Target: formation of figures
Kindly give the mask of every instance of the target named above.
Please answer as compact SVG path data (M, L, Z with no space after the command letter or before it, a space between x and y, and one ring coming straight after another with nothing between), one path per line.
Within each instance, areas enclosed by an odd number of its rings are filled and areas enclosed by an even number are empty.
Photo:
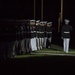
M15 56L16 55L31 53L34 51L40 50L46 48L51 48L52 32L52 22L43 21L37 20L0 20L0 58L1 60L11 58ZM61 31L61 36L63 40L63 48L64 52L68 53L69 49L70 33L71 29L72 31L72 27L73 26L69 25L69 20L67 19L65 19L65 24L62 26Z
M14 57L16 55L30 53L34 51L40 50L44 48L51 48L51 44L52 32L52 22L43 21L37 20L0 20L0 59L6 59Z

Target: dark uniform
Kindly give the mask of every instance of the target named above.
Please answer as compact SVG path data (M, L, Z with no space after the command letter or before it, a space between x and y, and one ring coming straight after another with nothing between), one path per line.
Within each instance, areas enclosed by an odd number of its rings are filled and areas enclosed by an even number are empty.
M7 33L8 37L7 45L8 49L8 54L9 58L13 58L11 57L15 56L15 51L14 47L16 39L16 31L15 20L13 20L9 22Z
M40 50L40 41L39 37L40 31L39 30L40 20L37 20L36 23L36 41L37 49Z
M29 19L26 23L26 53L31 53L32 52L30 46L31 33L30 26L30 21Z
M72 30L72 26L68 25L69 24L69 20L65 19L65 25L62 26L61 32L61 36L63 40L63 42L64 52L68 53L69 47L70 35L70 31Z
M21 46L20 43L20 29L18 20L15 20L16 33L16 38L14 48L16 56L17 55L21 54L20 53Z
M48 22L46 27L46 31L47 41L46 46L47 48L51 48L51 44L52 36L52 22Z
M63 25L62 28L61 34L63 35L60 35L64 38L70 38L70 31L72 30L72 26L70 25Z
M36 21L34 20L30 20L30 24L31 34L31 39L30 43L31 49L32 51L36 51L37 50L36 43Z
M40 24L39 28L40 34L39 33L40 41L40 49L43 49L44 45L44 43L45 31L44 21L41 21Z
M46 43L47 39L46 30L47 22L48 21L44 22L44 28L45 26L44 33L44 48L46 48Z
M24 43L23 42L24 45L24 53L27 53L26 48L26 35L27 34L26 31L27 33L26 28L27 23L26 25L26 20L23 20L22 24L23 28L23 33L24 37L23 35L24 38L24 42L23 40Z
M0 43L1 55L2 59L5 59L12 58L14 54L14 50L13 49L14 43L16 39L15 32L14 20L2 20L1 22L1 26L0 29L1 27L0 32Z
M18 47L18 53L21 54L23 53L23 48L22 50L23 47L23 45L22 41L24 37L23 36L23 30L22 21L20 20L16 20L18 26L19 34Z

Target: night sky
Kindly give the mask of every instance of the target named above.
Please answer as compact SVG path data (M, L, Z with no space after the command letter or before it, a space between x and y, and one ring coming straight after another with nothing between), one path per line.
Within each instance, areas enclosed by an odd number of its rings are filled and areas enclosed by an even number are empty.
M1 1L0 2L0 19L33 19L34 18L33 14L34 15L33 9L34 11L33 7L34 9L34 2L33 4L34 0L5 0L7 1L3 0ZM57 38L56 32L55 31L57 31L58 21L58 16L60 12L60 0L44 0L44 20L51 21L53 22L53 25L55 30L54 32L56 36L54 38L56 37ZM75 40L74 37L75 39L74 32L75 32L74 28L75 28L74 22L75 18L74 20L75 16L75 7L74 0L64 0L64 14L63 18L71 19L69 20L71 21L70 24L71 24L73 28L72 35L71 34L72 37L71 46L75 47L74 46L74 44L73 44ZM41 19L41 0L36 0L36 19ZM58 41L56 38L54 41L57 40Z
M2 0L1 2L0 0L0 18L11 18L12 19L13 18L20 19L18 18L23 19L33 19L33 17L34 11L33 13L34 7L34 2L33 4L34 0L5 0L7 1ZM58 17L58 16L60 12L60 0L44 0L44 20L48 20L48 21L52 20L52 21L59 18ZM73 14L75 13L74 9L75 5L73 0L64 0L64 16L62 17L66 18L70 18L68 19L74 18L75 15ZM36 0L36 19L41 19L41 0Z
M34 7L33 9L34 5L34 2L33 4L34 0L12 0L14 1L6 0L8 1L4 1L0 2L1 3L0 6L1 13L0 11L1 15L0 14L1 17L0 18L19 18L22 19L20 18L29 19L29 18L33 19L33 17L34 11L33 13ZM61 2L57 2L61 0L59 0L55 1L57 0L44 0L44 20L50 20L48 19L52 20L54 18L52 17L57 17L57 16L59 12L60 4L59 3ZM36 19L41 19L41 0L36 0Z

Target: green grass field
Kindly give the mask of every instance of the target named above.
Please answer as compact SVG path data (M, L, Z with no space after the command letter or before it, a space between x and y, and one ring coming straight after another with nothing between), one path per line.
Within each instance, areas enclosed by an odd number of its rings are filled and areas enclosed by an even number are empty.
M33 57L37 57L42 56L40 57L45 56L52 56L50 55L57 56L55 55L60 56L75 56L75 50L73 49L69 49L69 52L68 53L64 53L63 48L59 46L55 45L52 45L52 49L46 49L38 50L34 52L32 52L31 54L19 55L18 55L14 58L22 58Z

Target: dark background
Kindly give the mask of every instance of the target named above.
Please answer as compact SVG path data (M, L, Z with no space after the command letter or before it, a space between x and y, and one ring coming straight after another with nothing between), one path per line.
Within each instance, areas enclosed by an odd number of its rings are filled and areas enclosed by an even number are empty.
M7 1L3 0L1 1L0 2L0 19L32 19L34 18L33 14L34 16L34 2L33 4L34 0L5 0ZM53 22L53 29L54 27L53 34L53 38L52 42L53 44L57 44L62 46L62 41L60 37L60 33L58 33L58 18L60 11L60 1L62 0L44 0L44 20L51 21ZM75 8L74 0L64 0L64 10L63 19L68 18L66 19L70 19L70 24L72 25L73 29L73 30L71 34L71 39L70 43L71 41L70 46L71 48L75 48L74 43L75 39L73 38L75 38L74 34L75 30L74 29L75 27L74 22L75 12L74 8ZM36 0L36 19L41 19L41 0Z
M14 74L12 75L17 74L15 75L20 74L30 74L28 73L32 74L36 74L34 75L39 74L37 75L42 74L40 75L44 74L48 74L46 73L50 74L53 73L51 74L55 74L57 73L58 75L62 73L64 74L67 73L72 74L75 70L72 68L75 68L75 61L74 63L75 57L61 56L49 56L47 57L37 57L33 58L21 59L15 59L8 61L3 62L5 63L1 62L3 63L0 62L0 68L1 74L7 74L5 73L10 74ZM0 1L0 19L33 19L33 0L5 0L7 1L4 0ZM44 0L44 20L51 21L53 22L53 28L54 26L53 34L53 38L52 42L53 44L57 44L62 46L62 41L60 37L60 32L59 34L57 30L58 26L58 17L60 10L60 0ZM71 36L71 40L70 47L75 49L75 43L74 45L75 39L75 35L74 37L75 32L74 28L75 28L74 22L75 22L74 18L75 16L75 12L74 8L75 8L74 0L64 0L64 16L62 17L70 19L71 22L69 23L72 25L73 29ZM41 5L41 0L35 0L37 1L36 4L36 19L41 19L41 13L40 15L41 10L40 5L41 7L40 3ZM72 73L71 71L72 69Z

